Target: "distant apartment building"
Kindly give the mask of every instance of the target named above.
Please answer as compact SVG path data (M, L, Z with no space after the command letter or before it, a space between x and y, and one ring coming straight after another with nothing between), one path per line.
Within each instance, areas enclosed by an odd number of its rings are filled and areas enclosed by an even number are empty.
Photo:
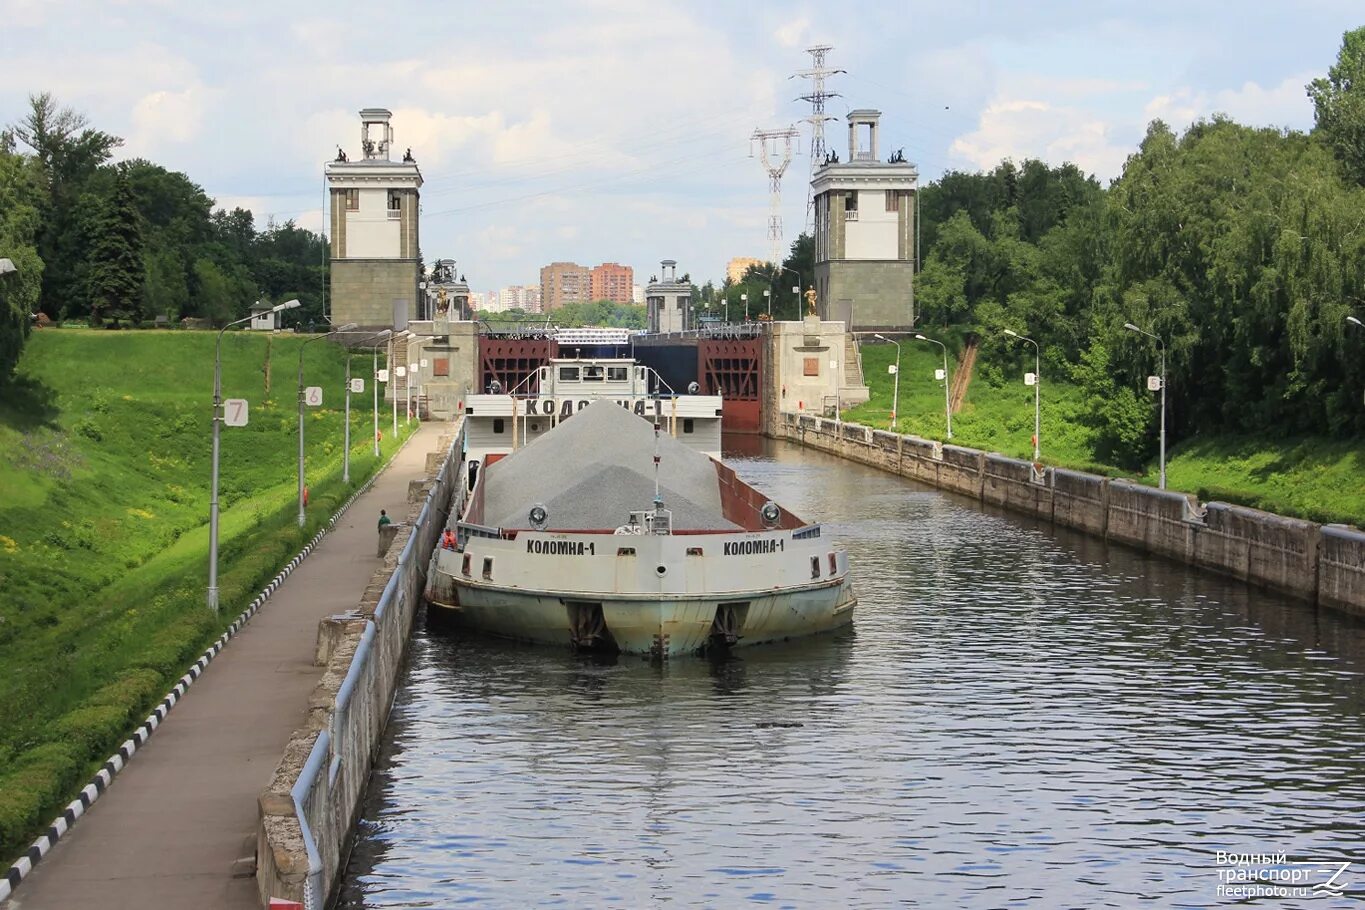
M472 292L468 295L471 308L478 313L491 313L500 311L498 304L496 292Z
M541 312L549 312L569 302L584 302L592 300L592 269L570 262L556 262L542 268L540 272Z
M726 271L727 278L732 284L741 282L750 267L765 265L765 261L757 258L747 257L736 257L729 260Z
M603 263L591 269L591 301L608 300L615 303L628 304L632 302L633 279L633 268L615 263Z
M489 292L489 296L493 299L496 310L500 312L512 309L519 309L529 313L540 313L540 289L535 286L509 286L496 291Z
M522 299L523 309L529 313L539 313L543 312L541 300L541 289L537 286L522 286Z
M639 285L633 285L632 290L632 303L636 305L644 305L645 301L645 296L643 287Z

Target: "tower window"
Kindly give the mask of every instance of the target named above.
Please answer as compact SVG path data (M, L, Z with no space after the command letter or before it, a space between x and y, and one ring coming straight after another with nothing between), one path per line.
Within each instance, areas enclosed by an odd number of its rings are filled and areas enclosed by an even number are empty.
M359 210L359 191L355 188L341 190L344 201L344 206L347 211L355 211Z
M401 192L389 190L388 195L388 210L395 211L401 210L402 196Z
M899 192L892 190L887 190L885 193L885 212L897 212L898 208Z
M858 212L858 191L851 191L847 193L845 201L845 212Z

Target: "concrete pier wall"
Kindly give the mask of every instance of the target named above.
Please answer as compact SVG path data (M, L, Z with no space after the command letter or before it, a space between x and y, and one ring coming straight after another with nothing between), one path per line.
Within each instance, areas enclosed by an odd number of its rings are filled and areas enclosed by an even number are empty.
M320 622L318 658L327 669L311 697L308 720L291 738L269 786L259 799L260 818L257 834L257 883L263 908L274 898L300 902L309 910L318 910L330 904L374 759L378 751L406 651L413 619L423 591L429 558L449 512L461 506L465 489L462 434L458 431L441 439L442 459L427 462L431 475L421 487L410 491L410 512L397 526L382 567L378 569L357 606Z
M808 415L781 414L774 436L1002 507L1353 614L1365 617L1365 531L1340 525L1325 525L1220 502L1202 504L1192 495L1065 469L1045 468L1037 477L1030 462Z

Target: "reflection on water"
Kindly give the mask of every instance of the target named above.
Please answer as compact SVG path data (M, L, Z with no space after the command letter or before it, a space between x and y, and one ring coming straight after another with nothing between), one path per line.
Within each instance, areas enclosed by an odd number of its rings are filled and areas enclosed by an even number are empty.
M1060 907L1219 907L1216 851L1287 853L1291 859L1359 860L1345 878L1365 890L1365 631L1360 623L927 489L816 453L767 444L760 454L733 462L746 478L807 519L820 519L852 555L860 604L853 629L834 636L658 666L632 658L603 662L556 651L417 631L409 670L367 801L340 901L343 907L602 906L724 907L755 900L780 906ZM1303 906L1356 906L1328 896Z

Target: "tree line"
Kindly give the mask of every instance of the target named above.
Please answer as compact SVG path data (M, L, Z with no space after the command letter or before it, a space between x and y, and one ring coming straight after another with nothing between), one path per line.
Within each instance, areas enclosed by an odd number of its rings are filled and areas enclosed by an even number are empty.
M1129 463L1147 457L1153 444L1156 396L1146 390L1145 376L1157 374L1160 349L1155 341L1124 327L1129 323L1160 338L1167 357L1169 428L1177 438L1203 431L1347 436L1365 433L1365 332L1346 317L1365 319L1365 28L1346 34L1336 65L1306 88L1315 107L1316 126L1310 133L1244 126L1222 116L1196 122L1181 134L1157 120L1107 189L1072 165L1052 167L1040 161L1004 162L988 173L951 172L921 189L921 241L927 253L915 286L919 325L967 325L978 331L986 376L1032 352L1002 332L1008 328L1035 338L1043 348L1043 377L1066 378L1082 385L1109 456Z
M257 231L251 211L215 209L214 201L191 178L143 159L112 162L121 138L91 127L86 118L44 93L31 96L26 114L0 131L0 257L12 259L17 271L0 279L0 379L11 372L33 317L40 312L53 321L78 320L97 325L135 325L165 317L171 324L190 316L218 324L245 315L253 301L298 298L302 306L288 314L300 325L322 319L329 263L325 238L288 221Z

